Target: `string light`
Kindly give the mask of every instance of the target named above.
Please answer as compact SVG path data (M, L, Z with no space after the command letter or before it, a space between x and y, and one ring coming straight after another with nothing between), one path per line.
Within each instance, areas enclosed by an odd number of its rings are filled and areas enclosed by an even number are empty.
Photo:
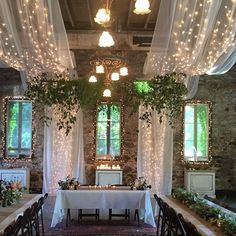
M0 30L2 35L1 38L2 52L0 56L1 60L6 62L10 66L18 70L27 71L30 76L34 76L44 71L52 71L56 73L61 73L66 67L67 63L69 60L69 54L64 55L59 62L58 55L57 43L53 27L51 27L48 12L44 2L38 2L32 3L27 0L23 0L22 6L19 4L18 12L13 12L16 16L18 13L20 31L23 33L18 37L13 37L9 28L4 21L3 23L4 18L0 18ZM26 42L31 48L24 46ZM16 38L20 41L15 42ZM20 46L22 50L19 50L19 44Z
M209 25L208 13L215 1L209 1L203 6L202 2L196 5L194 11L187 6L191 4L191 1L185 5L179 4L178 9L178 19L173 25L172 38L170 38L170 51L168 51L164 55L168 56L164 58L163 54L149 53L150 67L152 71L159 71L163 74L169 73L174 71L177 72L181 72L190 75L197 75L204 74L214 66L219 57L225 53L233 47L235 43L235 20L233 16L234 3L229 1L224 4L222 2L221 13L213 28L212 34L209 35ZM199 50L203 45L205 43L205 51L204 56ZM188 24L183 23L191 21L191 28Z

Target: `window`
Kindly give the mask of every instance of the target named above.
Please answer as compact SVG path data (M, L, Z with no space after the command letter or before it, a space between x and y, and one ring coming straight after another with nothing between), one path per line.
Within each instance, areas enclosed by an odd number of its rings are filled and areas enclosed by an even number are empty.
M107 155L117 156L121 156L121 106L116 104L109 103L105 103L98 106L97 109L96 135L96 156L99 157Z
M5 101L5 113L6 111L5 118L5 148L4 153L6 158L30 157L31 153L32 145L32 102L24 98L6 98Z
M209 161L209 129L210 131L209 122L209 105L203 103L198 102L194 103L186 103L184 109L184 159L188 161Z

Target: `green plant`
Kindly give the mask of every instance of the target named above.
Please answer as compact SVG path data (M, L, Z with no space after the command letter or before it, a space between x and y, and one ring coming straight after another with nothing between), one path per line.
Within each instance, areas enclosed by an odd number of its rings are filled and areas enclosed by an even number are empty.
M223 212L219 209L213 206L208 205L207 201L202 198L195 193L187 192L185 189L181 188L176 188L172 194L174 198L175 198L182 203L185 204L203 218L207 220L210 220L211 223L216 224L221 227L222 231L228 235L232 236L236 236L236 217L233 215L227 214Z
M59 77L57 81L49 79L47 74L44 74L40 77L36 77L28 86L27 96L36 103L38 108L45 106L54 107L59 115L59 119L57 125L59 129L65 129L65 133L68 134L76 120L76 113L79 108L86 109L93 109L97 106L97 101L105 100L102 95L104 89L103 84L103 78L99 79L96 84L90 83L85 79L67 81ZM108 98L109 101L116 101L122 99L125 106L132 107L133 112L137 111L139 106L143 104L146 108L150 107L152 110L156 110L160 116L160 123L164 114L169 118L169 123L172 124L174 118L180 114L183 96L186 94L187 90L184 84L177 81L181 75L174 73L161 76L156 76L151 80L145 81L144 88L140 90L137 85L138 81L126 81L112 82L111 84L112 98ZM151 122L152 112L148 111L141 115L140 119L145 120L149 125ZM46 123L51 120L46 114L42 118Z

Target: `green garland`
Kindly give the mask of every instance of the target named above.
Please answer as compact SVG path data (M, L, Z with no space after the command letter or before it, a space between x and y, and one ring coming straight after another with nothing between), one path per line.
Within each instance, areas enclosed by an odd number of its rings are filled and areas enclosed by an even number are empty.
M90 83L85 79L73 80L67 81L63 79L54 80L48 79L47 74L44 74L40 77L36 77L28 86L26 96L35 101L38 107L57 105L57 108L60 114L60 118L57 124L59 129L65 129L66 134L68 134L76 120L75 112L78 108L87 109L95 109L98 100L99 101L105 100L102 95L104 89L103 78L100 78L97 83ZM181 109L183 100L183 96L187 93L187 89L183 83L176 82L180 76L174 73L163 76L155 76L152 80L140 82L140 81L122 80L118 82L112 82L110 87L112 94L112 98L107 98L108 101L116 101L123 100L124 106L128 106L132 108L132 112L136 112L141 104L152 109L157 111L160 116L160 123L164 114L169 118L169 122L172 126L173 119L179 116ZM151 120L152 112L145 112L140 118L150 124ZM44 114L43 120L47 122L51 119Z
M176 188L173 193L173 197L190 208L191 209L204 219L207 220L221 228L223 232L227 234L227 235L234 236L236 235L236 217L232 215L228 214L213 206L208 205L207 201L202 198L197 195L199 194L189 192L182 188Z

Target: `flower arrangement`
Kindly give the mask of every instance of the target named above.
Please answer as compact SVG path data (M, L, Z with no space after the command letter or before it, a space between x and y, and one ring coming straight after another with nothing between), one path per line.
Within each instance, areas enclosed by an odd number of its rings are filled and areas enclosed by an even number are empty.
M182 188L178 188L176 189L175 189L172 195L173 197L182 203L186 205L196 213L204 219L207 220L221 228L223 232L227 235L231 235L232 236L236 235L236 217L233 215L226 213L219 209L213 206L208 205L207 201L199 196L197 195L199 194L189 192Z
M67 176L65 181L61 180L58 181L58 184L61 190L78 189L76 188L80 185L78 180L76 178L72 178L69 176Z
M140 177L134 180L134 181L130 183L131 190L146 190L147 188L151 188L151 185L148 185L145 178L144 177Z
M20 200L25 189L24 187L23 189L21 182L19 181L12 181L8 182L3 180L0 180L0 201L3 207L7 205L10 205L14 203L19 201Z

